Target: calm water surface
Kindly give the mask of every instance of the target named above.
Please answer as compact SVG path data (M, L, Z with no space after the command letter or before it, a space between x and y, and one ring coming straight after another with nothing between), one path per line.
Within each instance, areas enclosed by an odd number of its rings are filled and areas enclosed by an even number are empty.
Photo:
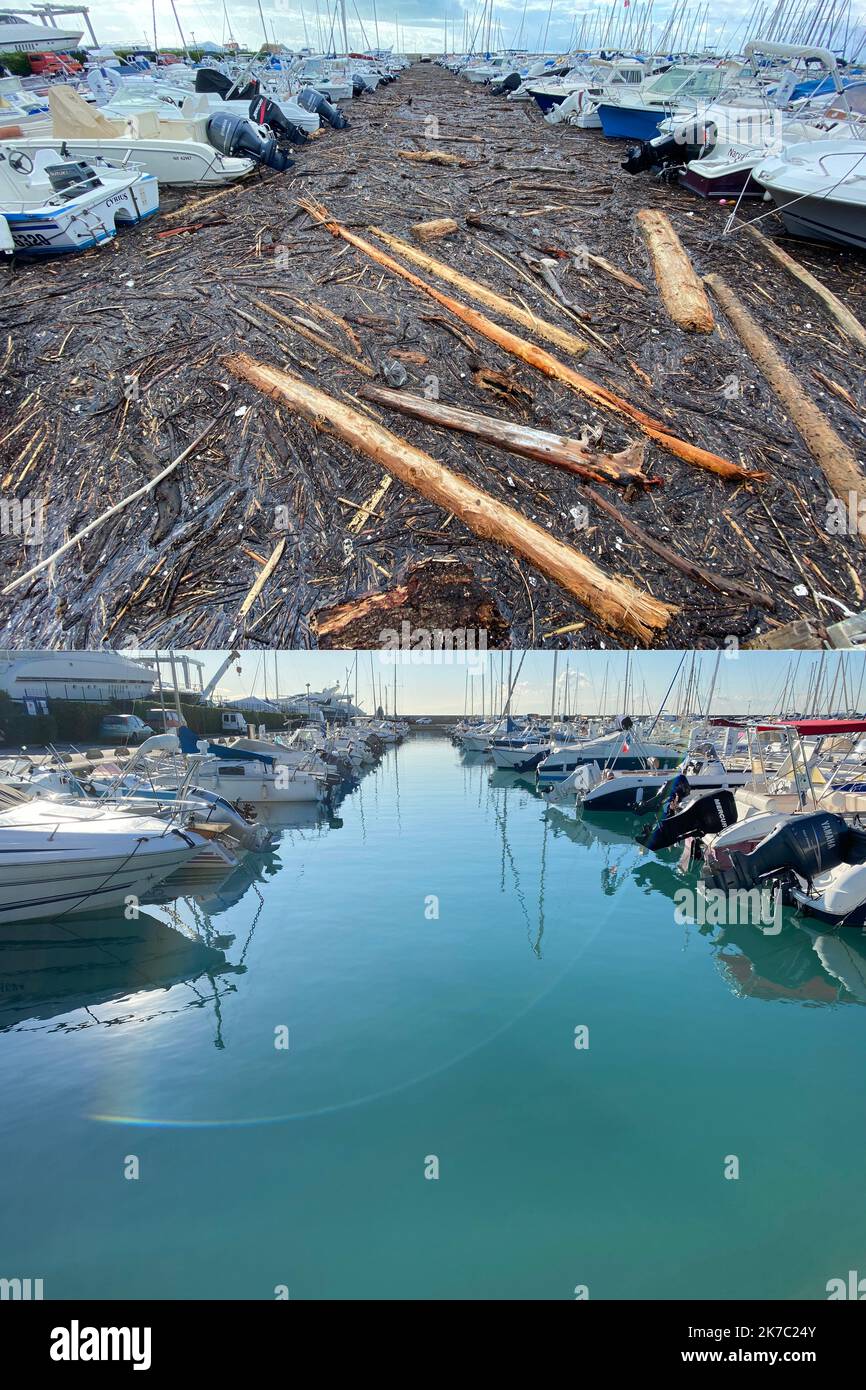
M294 1298L572 1298L578 1284L596 1298L824 1298L827 1279L866 1267L866 1205L861 1198L866 1125L862 1078L866 1015L866 954L788 925L775 939L745 928L726 937L674 922L675 862L642 853L621 820L589 825L538 800L527 783L464 758L443 738L417 737L386 757L341 804L332 823L289 826L272 856L252 858L209 895L149 908L137 924L115 918L3 929L0 939L0 1081L2 1085L0 1276L43 1277L46 1297L272 1298L279 1284ZM724 1179L726 1156L738 1156L740 1179ZM578 1026L589 1027L589 1048L574 1048ZM424 1179L429 1156L439 1159L439 1180ZM138 1181L123 1176L131 1155L139 1159ZM288 1028L289 1050L274 1047L278 1029Z

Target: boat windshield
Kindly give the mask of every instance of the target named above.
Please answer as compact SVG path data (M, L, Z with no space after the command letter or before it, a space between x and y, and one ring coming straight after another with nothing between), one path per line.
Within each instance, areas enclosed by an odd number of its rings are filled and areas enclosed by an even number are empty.
M667 72L651 80L647 87L648 94L654 97L662 96L683 95L706 97L715 95L722 89L726 76L725 70L721 68L692 69L680 66L675 66Z

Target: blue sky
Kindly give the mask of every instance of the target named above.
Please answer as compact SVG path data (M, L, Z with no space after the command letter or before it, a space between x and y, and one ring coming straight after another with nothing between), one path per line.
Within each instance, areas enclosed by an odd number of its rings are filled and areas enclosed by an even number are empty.
M818 659L818 653L740 652L720 659L713 708L714 712L751 713L774 712L787 678L799 659L796 688L802 705L809 677ZM281 696L303 692L308 682L312 691L339 683L345 689L348 669L354 668L354 652L267 652L248 651L239 657L240 675L233 666L219 682L220 695L227 696L276 694L275 662ZM468 666L458 664L455 653L453 665L419 665L405 660L397 666L397 710L408 714L463 713ZM607 712L618 710L615 692L621 687L627 658L624 651L559 654L557 682L561 692L567 676L571 691L570 707L584 713L599 712L607 669ZM677 668L683 653L632 653L632 710L657 709ZM515 711L549 710L554 654L534 650L526 655L516 692ZM482 669L488 710L492 683L499 684L500 654L486 653L469 661L476 711L480 710ZM860 708L866 704L866 653L845 653L846 677L852 700L860 686ZM362 651L358 658L358 702L368 711L371 707L371 653ZM377 685L393 691L394 665L387 653L372 653L372 667ZM710 651L697 654L702 696L708 691L717 654ZM205 682L216 671L226 652L189 652L203 663ZM831 686L836 673L837 654L828 652L826 660ZM515 676L521 654L515 652L513 668ZM354 691L354 672L348 686Z

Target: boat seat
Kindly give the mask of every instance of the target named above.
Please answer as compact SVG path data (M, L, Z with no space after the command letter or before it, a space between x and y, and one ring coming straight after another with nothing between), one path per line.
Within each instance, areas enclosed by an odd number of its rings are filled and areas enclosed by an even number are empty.
M126 122L127 128L133 137L146 139L159 138L161 134L159 117L156 111L144 110L128 117Z
M776 811L788 813L794 813L799 809L800 801L796 793L770 794L745 788L737 788L735 794L737 806L746 806L757 812Z
M819 796L819 808L846 814L866 814L866 794L855 792L833 791L824 796Z
M31 188L36 187L40 188L45 187L51 190L51 182L46 171L48 167L53 166L63 162L62 158L54 148L36 150L32 155L33 165L32 171L27 178L27 186Z

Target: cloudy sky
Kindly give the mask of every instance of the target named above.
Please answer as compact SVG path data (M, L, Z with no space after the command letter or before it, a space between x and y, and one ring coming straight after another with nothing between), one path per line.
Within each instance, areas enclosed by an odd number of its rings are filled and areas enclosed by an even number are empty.
M354 652L267 652L247 651L220 680L219 695L226 699L248 694L272 697L304 693L307 683L313 691L339 684L341 689L355 690ZM774 709L796 665L796 688L802 704L818 653L742 652L720 658L713 708L716 712L756 713ZM474 689L474 711L480 712L482 670L484 674L486 703L489 710L491 684L499 685L500 653L487 653L462 664L453 653L453 664L421 664L404 656L397 667L398 711L407 714L463 713L468 674ZM624 680L625 652L560 653L557 680L561 692L569 681L571 709L593 714L601 709L607 670L607 712L619 709L615 693ZM676 674L682 653L633 653L631 657L632 710L657 709ZM553 653L534 651L527 654L516 689L515 712L546 711L550 706ZM371 696L373 681L391 696L394 680L393 658L384 653L361 652L358 657L357 684L360 705L368 711L373 708ZM866 653L845 653L846 687L852 701L866 702ZM699 688L704 698L712 680L716 652L698 654ZM189 652L202 663L205 683L215 673L226 652ZM828 655L825 668L833 686L839 657ZM521 653L514 653L513 673L516 677Z
M381 47L394 46L399 18L401 50L443 52L447 16L450 49L461 48L465 14L473 31L482 9L479 0L432 0L376 0L374 21L374 0L346 0L350 45L359 49L375 46L377 29ZM622 12L621 0L497 0L493 12L506 46L514 44L520 34L522 48L539 50L547 30L547 50L565 49L585 13L609 14L612 8ZM222 0L175 0L178 16L188 42L222 41L231 35L243 45L255 48L263 42L263 28L256 0L227 0L230 33L225 21ZM261 0L268 38L297 49L305 44L305 26L308 45L319 49L317 12L326 37L330 32L334 0L302 0L279 0ZM99 42L153 42L151 4L144 2L94 0L90 7L91 21ZM708 41L734 30L735 21L753 9L753 0L729 0L707 25ZM178 46L179 40L170 0L156 0L157 38L167 46ZM654 0L653 16L661 26L672 8L671 0ZM632 0L632 13L642 13L650 0Z

